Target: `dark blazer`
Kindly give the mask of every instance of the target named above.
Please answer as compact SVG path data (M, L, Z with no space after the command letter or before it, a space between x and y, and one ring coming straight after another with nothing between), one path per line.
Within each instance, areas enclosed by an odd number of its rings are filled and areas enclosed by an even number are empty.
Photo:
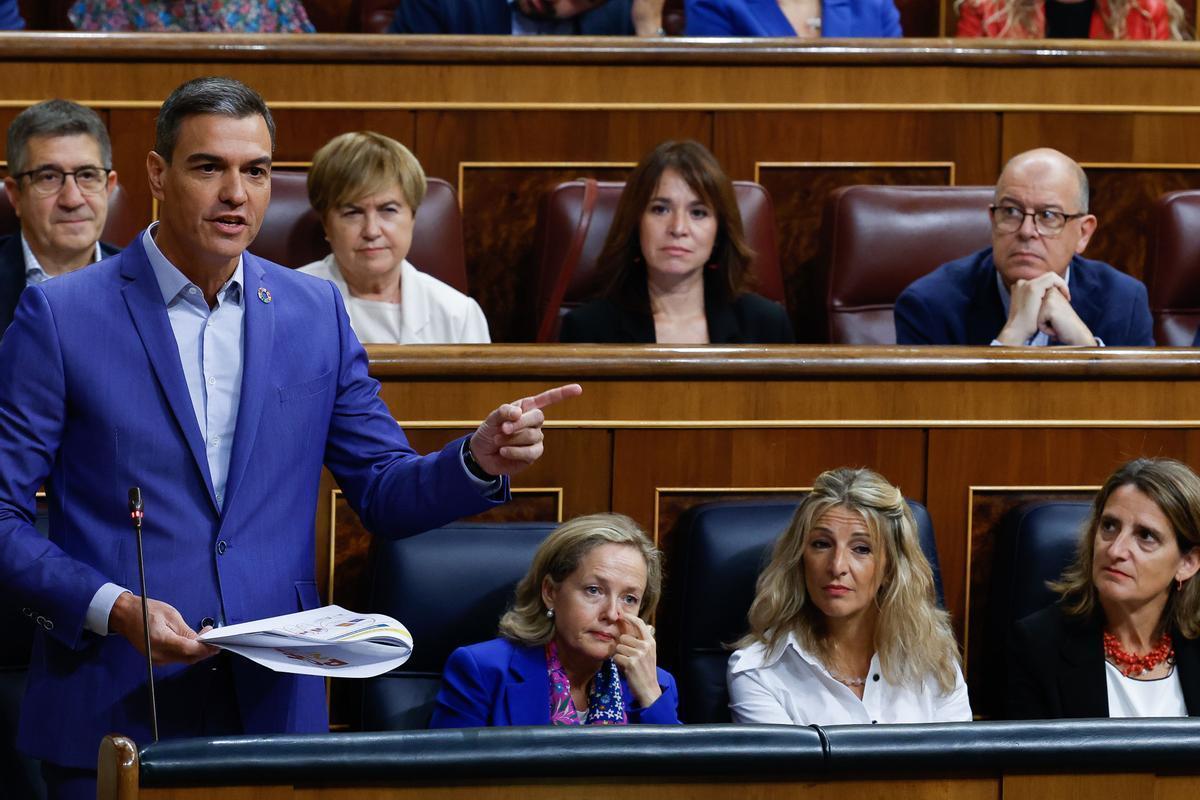
M709 304L706 309L710 342L714 344L759 344L792 343L795 339L786 311L779 304L753 293L742 293L730 304ZM652 316L634 313L605 297L590 302L571 311L563 318L560 341L566 343L656 343L656 338Z
M1006 717L1013 719L1106 718L1109 714L1101 625L1097 619L1087 620L1065 615L1056 604L1027 617L1016 624L1008 646L1007 670ZM1189 716L1200 716L1200 640L1189 640L1175 633L1176 666Z
M19 298L26 285L26 271L20 235L14 234L0 238L0 336L5 331L11 322ZM119 248L100 242L102 255L106 258L119 252Z
M1007 318L996 282L996 270L990 247L946 264L909 285L897 300L894 309L897 344L935 344L986 345L991 343L1003 328ZM1070 265L1069 285L1072 306L1091 332L1108 346L1154 346L1154 341L1146 287L1139 281L1104 263L1074 256Z
M17 0L0 0L0 29L5 30L18 30L24 28L24 21L20 14Z
M512 11L507 0L403 0L398 7L389 32L415 34L512 35ZM632 0L608 0L603 5L579 15L574 20L576 34L587 36L602 36L606 35L631 36L635 34L632 19Z
M779 6L777 0L687 0L686 9L687 18L686 35L701 37L795 37L796 33ZM822 0L821 36L825 38L858 37L882 38L902 36L900 17L893 0Z
M550 687L543 646L526 647L502 638L497 639L459 648L452 653L445 666L442 687L437 696L430 728L550 725ZM674 680L665 670L657 669L662 696L649 707L636 709L632 704L634 699L623 676L621 682L626 712L631 724L679 724L677 713L678 695Z

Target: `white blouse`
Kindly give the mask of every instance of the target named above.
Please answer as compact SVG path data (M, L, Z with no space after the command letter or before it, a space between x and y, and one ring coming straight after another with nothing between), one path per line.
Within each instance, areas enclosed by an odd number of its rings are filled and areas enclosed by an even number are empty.
M736 651L729 660L727 674L732 719L740 723L819 725L969 721L972 717L965 681L957 664L955 687L945 695L931 675L917 687L891 684L883 675L877 654L872 657L861 700L848 687L834 679L819 660L804 650L792 633L772 654L760 643Z
M418 270L405 259L401 264L401 303L395 304L361 299L352 296L334 257L331 253L326 258L301 267L299 271L332 281L342 294L352 328L362 343L439 344L489 343L490 339L486 318L476 301L437 279Z
M1105 661L1109 718L1178 717L1187 717L1188 712L1177 670L1175 667L1167 677L1153 680L1137 680L1125 676L1112 664Z

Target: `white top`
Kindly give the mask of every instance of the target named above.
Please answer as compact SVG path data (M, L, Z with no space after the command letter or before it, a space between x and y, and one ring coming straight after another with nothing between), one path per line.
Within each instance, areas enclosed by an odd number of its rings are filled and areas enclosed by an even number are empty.
M770 654L761 642L736 651L729 660L727 675L732 719L739 723L818 725L970 721L972 717L965 681L957 664L955 687L949 694L942 694L937 682L929 675L919 687L893 685L882 675L877 654L872 657L861 701L847 686L835 680L817 658L806 652L792 633L783 645Z
M490 339L486 318L476 301L437 279L418 270L405 259L401 264L401 303L397 304L362 299L352 296L332 253L323 259L301 267L298 271L332 281L342 294L352 328L362 343L438 344L489 343Z
M1188 713L1177 669L1173 669L1167 677L1153 680L1137 680L1125 676L1112 664L1106 661L1106 676L1109 716L1114 718L1175 717L1187 717Z

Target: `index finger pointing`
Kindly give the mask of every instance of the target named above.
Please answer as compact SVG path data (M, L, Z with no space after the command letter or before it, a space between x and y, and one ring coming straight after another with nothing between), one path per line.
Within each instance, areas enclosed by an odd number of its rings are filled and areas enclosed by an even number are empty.
M547 390L533 397L522 398L518 403L523 413L535 409L541 409L564 400L579 396L582 392L582 387L577 384L569 384Z

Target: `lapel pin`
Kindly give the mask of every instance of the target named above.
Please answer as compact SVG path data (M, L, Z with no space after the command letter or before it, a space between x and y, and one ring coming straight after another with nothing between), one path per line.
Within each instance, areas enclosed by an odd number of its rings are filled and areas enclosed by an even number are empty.
M264 287L260 287L257 291L257 295L261 302L265 304L271 303L272 299L271 293Z

